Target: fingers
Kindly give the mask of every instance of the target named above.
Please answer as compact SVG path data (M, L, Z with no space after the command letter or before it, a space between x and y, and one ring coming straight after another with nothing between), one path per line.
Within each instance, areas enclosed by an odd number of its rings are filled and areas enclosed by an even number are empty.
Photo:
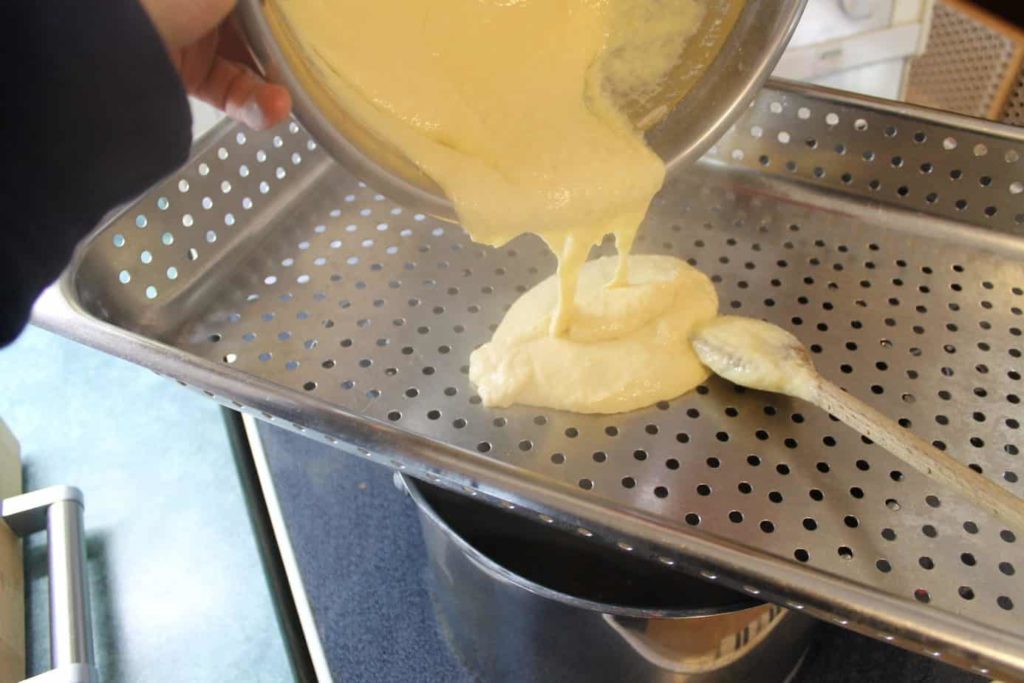
M262 120L266 127L272 127L282 122L290 115L292 107L291 97L287 89L280 85L264 83L257 91L256 96L257 105L262 116Z
M286 89L278 85L268 83L249 67L252 62L244 41L234 24L224 20L205 33L192 36L186 46L171 53L188 93L224 111L231 117L257 130L272 127L285 119L291 111L291 98ZM181 0L184 12L190 7L202 5L210 12L210 17L219 16L211 7L230 8L235 0ZM162 5L164 0L145 0L151 4ZM190 26L199 25L193 21Z
M204 79L191 88L192 94L222 110L232 118L242 122L256 130L260 130L274 126L287 118L291 108L291 97L282 86L267 83L246 66L216 55Z

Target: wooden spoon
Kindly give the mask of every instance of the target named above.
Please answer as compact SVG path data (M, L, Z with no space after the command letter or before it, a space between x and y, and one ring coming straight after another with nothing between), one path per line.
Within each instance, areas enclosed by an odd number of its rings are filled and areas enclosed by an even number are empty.
M699 359L715 373L736 384L759 390L780 393L807 401L825 410L924 474L950 487L975 504L1018 530L1024 530L1024 501L994 482L972 470L903 428L880 412L828 381L817 372L806 349L795 336L775 325L754 319L734 316L721 316L699 326L691 333L690 342Z

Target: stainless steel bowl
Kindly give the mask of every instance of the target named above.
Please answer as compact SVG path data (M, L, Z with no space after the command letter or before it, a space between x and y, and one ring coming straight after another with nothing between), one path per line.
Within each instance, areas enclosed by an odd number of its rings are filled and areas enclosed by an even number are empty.
M292 93L295 114L331 155L368 184L408 208L455 221L454 208L437 185L400 154L374 137L340 108L330 92L325 89L303 58L300 41L290 31L273 0L240 0L237 12L258 63L270 78L287 86ZM671 169L692 162L707 150L746 108L781 55L801 15L806 0L747 0L715 59L668 114L646 132L648 141Z
M430 565L429 582L439 622L454 652L473 675L484 681L629 681L639 683L758 681L768 683L789 680L801 662L812 636L813 619L688 576L678 571L622 553L460 495L396 474L396 479L416 503Z

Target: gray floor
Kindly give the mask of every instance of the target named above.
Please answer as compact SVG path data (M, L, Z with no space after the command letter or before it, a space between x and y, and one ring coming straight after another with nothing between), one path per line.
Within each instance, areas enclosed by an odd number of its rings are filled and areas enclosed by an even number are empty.
M99 668L105 681L290 681L291 674L247 515L219 407L155 374L33 328L10 347L0 350L0 414L21 442L26 490L54 484L73 484L85 491L87 548ZM46 625L46 568L43 538L35 538L25 547L29 600L30 672L37 673L48 668Z

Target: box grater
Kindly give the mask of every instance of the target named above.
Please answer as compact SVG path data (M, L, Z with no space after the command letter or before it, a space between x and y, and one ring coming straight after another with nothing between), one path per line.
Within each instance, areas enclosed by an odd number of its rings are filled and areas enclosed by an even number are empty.
M1024 31L966 0L937 0L932 14L931 31L925 52L911 62L904 90L904 99L915 103L1020 126L1024 123Z

